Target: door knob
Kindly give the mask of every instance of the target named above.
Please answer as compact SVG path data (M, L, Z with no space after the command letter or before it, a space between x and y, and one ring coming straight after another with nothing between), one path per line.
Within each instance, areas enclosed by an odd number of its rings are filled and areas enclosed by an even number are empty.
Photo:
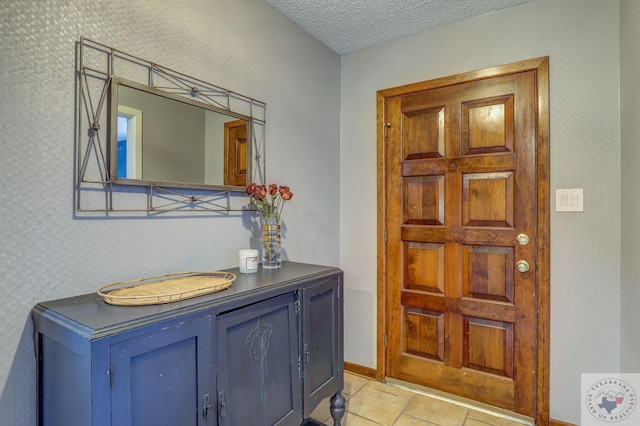
M523 273L529 271L530 267L529 263L527 261L523 260L519 260L516 264L516 267L519 272Z
M517 243L521 245L527 245L529 242L529 238L527 234L521 233L516 238Z

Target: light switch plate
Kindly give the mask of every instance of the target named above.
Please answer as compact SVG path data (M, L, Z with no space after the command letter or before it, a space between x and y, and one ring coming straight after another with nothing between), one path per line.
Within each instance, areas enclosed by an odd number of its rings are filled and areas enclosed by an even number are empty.
M584 212L583 192L583 188L574 188L572 189L556 189L556 212Z

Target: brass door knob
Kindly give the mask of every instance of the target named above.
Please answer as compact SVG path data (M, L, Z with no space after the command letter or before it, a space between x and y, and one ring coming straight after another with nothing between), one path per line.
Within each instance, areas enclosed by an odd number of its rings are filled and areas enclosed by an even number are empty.
M526 245L528 244L530 239L529 238L527 234L521 233L516 238L517 243L521 245Z
M516 267L519 272L523 273L529 271L530 267L529 263L527 261L523 260L519 260L516 264Z

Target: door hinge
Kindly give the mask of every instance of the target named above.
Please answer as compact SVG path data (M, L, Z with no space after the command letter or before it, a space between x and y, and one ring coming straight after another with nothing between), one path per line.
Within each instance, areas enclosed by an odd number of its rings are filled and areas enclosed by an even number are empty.
M298 364L298 375L299 379L304 379L304 370L302 366L302 359L301 355L299 355L297 360Z
M388 335L386 332L383 336L383 347L386 349L388 345Z
M301 301L300 300L299 295L298 295L294 303L294 307L296 314L299 314L300 312Z
M227 412L226 411L226 404L225 400L224 391L220 391L218 395L218 414L220 418L226 417Z
M211 410L212 407L210 399L210 395L211 394L207 393L204 395L203 402L203 418L208 421Z
M114 385L114 369L113 365L110 365L109 368L109 373L108 371L109 377L110 387L113 387Z
M391 125L391 123L384 123L383 126L383 132L384 138L387 138L388 136L388 129Z
M388 241L388 232L386 228L383 233L383 237L385 245Z

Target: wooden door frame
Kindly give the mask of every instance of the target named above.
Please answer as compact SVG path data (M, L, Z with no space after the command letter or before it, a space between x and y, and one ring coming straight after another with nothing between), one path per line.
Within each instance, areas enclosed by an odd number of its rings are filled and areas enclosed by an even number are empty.
M536 150L537 234L536 239L536 338L536 364L534 421L536 425L549 425L550 295L550 242L550 199L549 176L550 169L549 140L549 57L542 57L509 64L445 77L383 90L377 91L377 273L377 359L376 380L383 381L386 376L386 297L387 246L386 241L387 218L386 214L386 154L385 135L387 130L385 105L386 98L469 82L529 71L535 71L537 103L536 107L537 121Z

